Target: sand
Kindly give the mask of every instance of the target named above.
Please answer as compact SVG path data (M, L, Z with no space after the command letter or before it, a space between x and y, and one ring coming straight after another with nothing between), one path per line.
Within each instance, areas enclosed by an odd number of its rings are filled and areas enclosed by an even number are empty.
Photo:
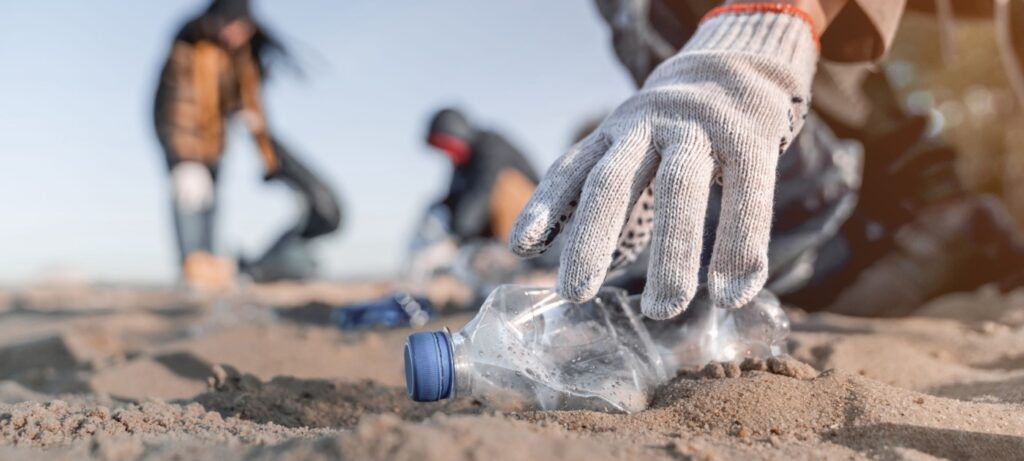
M901 319L865 319L792 311L791 359L713 365L684 372L657 391L648 410L633 415L580 412L500 413L468 398L437 404L415 404L404 395L400 348L409 330L344 333L322 324L329 304L373 298L389 290L388 283L320 283L249 287L221 298L187 295L172 289L57 284L0 291L0 460L92 459L96 460L389 459L441 460L682 459L1021 459L1024 455L1024 293L999 294L987 290L944 297ZM430 327L460 327L470 315L450 315Z

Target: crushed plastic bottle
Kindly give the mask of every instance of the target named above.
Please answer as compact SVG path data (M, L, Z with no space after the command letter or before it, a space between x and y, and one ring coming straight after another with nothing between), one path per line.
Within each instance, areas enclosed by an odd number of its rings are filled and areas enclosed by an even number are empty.
M701 290L684 313L675 318L663 321L645 319L645 324L658 346L666 367L672 375L678 370L700 367L712 362L725 362L738 361L748 358L767 358L786 354L786 340L790 331L790 323L777 298L768 290L761 291L755 299L740 309L732 310L715 308L705 290ZM633 300L634 307L638 305L639 300Z
M470 395L500 410L585 410L635 412L647 408L650 393L682 368L702 365L714 360L729 360L744 357L768 357L786 352L784 342L789 323L774 297L765 291L751 304L733 312L715 309L702 298L690 306L688 318L662 324L642 319L623 290L604 287L594 300L579 305L564 300L550 289L507 285L498 287L482 305L478 315L459 331L422 332L410 335L405 347L405 374L410 397L417 401L434 401Z
M602 290L596 299L583 304L574 304L564 300L551 290L507 285L496 289L482 306L477 316L458 333L440 332L417 333L409 337L405 351L406 379L411 398L418 401L434 401L456 396L471 395L494 406L507 409L554 408L636 411L646 406L650 383L665 381L666 377L660 356L641 319L632 309L624 292L616 289Z
M450 211L446 206L440 204L431 207L420 221L408 246L406 259L401 276L403 288L407 291L415 293L428 293L432 282L438 275L450 275L470 289L476 299L483 300L497 287L510 280L515 280L531 271L531 264L513 255L505 243L491 238L482 238L465 240L457 238L449 227Z
M455 259L458 252L458 246L448 225L450 214L448 208L442 205L435 205L428 209L416 228L407 249L407 253L400 277L408 290L418 293L426 292L430 282L436 275L451 271L451 262Z
M435 316L435 310L429 299L422 297L415 297L405 293L399 293L368 303L336 308L332 310L330 317L331 323L340 329L346 331L364 330L378 328L392 328L408 326L421 327Z

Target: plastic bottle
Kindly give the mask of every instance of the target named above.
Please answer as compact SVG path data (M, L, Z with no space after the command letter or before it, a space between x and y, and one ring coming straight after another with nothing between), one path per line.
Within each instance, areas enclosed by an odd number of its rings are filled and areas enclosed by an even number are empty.
M658 346L666 367L673 375L677 370L701 367L711 362L725 362L738 361L748 358L766 358L787 354L786 341L790 331L790 323L777 298L768 290L761 291L755 299L740 309L732 310L715 308L704 290L701 290L684 313L675 318L663 321L645 320L645 324Z
M415 297L405 293L399 293L370 303L336 308L331 313L330 321L340 329L348 331L378 328L393 328L405 326L422 327L436 314L432 304L427 298Z
M564 409L634 412L646 409L650 393L684 367L699 366L713 360L730 360L748 356L766 357L784 352L784 339L788 332L788 321L772 295L764 293L746 307L733 311L714 309L702 298L690 305L688 317L670 322L655 322L641 318L623 289L603 288L594 300L578 305L561 299L550 289L507 285L497 288L482 306L477 316L456 334L447 330L412 334L405 345L405 374L410 397L417 401L435 401L469 395L501 410Z
M406 379L411 398L420 401L432 401L468 394L504 409L554 408L635 411L646 407L649 384L666 380L660 355L638 316L629 305L625 292L616 289L602 290L594 300L583 304L574 304L562 299L549 289L499 286L485 302L476 317L455 335L447 331L419 333L410 336L405 349Z

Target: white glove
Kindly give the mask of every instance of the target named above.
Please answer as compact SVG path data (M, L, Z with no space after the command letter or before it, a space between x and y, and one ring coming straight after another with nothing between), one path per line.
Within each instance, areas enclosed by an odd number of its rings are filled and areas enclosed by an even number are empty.
M767 280L767 256L778 158L801 128L809 106L810 88L818 55L816 36L808 19L797 11L775 5L750 4L748 9L727 8L708 16L684 49L655 69L638 93L626 101L604 120L598 129L555 162L520 215L511 234L510 247L518 255L528 257L542 253L576 211L562 258L556 291L569 300L581 302L596 295L619 244L636 247L651 238L651 259L642 305L643 314L656 319L671 318L684 310L697 290L706 209L712 180L717 178L723 185L722 211L707 282L711 296L718 307L737 308L752 300ZM638 223L626 223L634 204L653 180L653 213L633 212ZM637 205L651 207L650 199Z

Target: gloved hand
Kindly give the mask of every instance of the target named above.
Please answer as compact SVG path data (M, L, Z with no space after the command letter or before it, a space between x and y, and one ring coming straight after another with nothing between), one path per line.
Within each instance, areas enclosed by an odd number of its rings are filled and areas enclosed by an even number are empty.
M751 300L767 282L767 255L778 158L799 131L809 106L810 89L818 55L816 34L806 13L788 6L771 4L741 4L712 11L683 50L656 68L639 91L610 114L595 131L555 162L518 218L510 240L511 250L524 258L542 253L575 213L562 259L556 290L565 298L579 303L596 295L615 253L636 251L650 234L651 258L642 305L643 314L655 319L671 318L684 310L697 290L705 215L712 179L723 183L722 211L708 276L708 289L718 307L739 308ZM636 203L650 184L653 190L653 206L648 199Z

